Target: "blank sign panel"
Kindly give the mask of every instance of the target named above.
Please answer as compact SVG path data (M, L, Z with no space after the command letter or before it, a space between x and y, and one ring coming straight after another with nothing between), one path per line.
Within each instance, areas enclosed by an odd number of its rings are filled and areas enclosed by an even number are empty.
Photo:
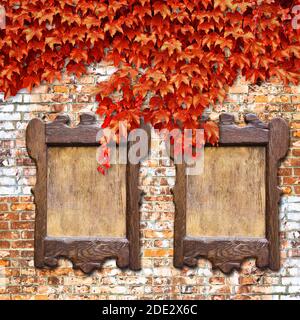
M125 237L126 233L126 165L112 165L105 176L97 172L96 151L96 147L52 147L48 149L48 181L47 186L48 192L47 210L48 214L47 219L47 235L57 237L61 236L68 237L86 236L117 237Z
M266 151L264 147L206 147L204 155L204 170L203 174L196 176L187 176L187 236L196 237L265 237L265 218L266 200L265 179Z

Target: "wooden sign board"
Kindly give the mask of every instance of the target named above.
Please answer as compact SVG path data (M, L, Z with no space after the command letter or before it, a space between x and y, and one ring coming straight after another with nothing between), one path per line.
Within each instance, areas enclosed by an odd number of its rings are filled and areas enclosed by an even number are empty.
M215 267L219 268L226 273L239 268L243 260L247 258L256 258L257 267L269 267L273 270L278 270L280 266L278 203L280 199L280 191L277 185L277 171L279 162L287 153L289 142L289 131L286 123L283 119L275 118L268 124L262 123L254 114L245 115L246 126L240 127L235 125L233 116L229 114L223 114L220 118L220 140L219 147L206 147L204 153L204 171L202 175L187 176L185 164L177 165L177 175L174 195L176 208L175 229L175 266L180 268L184 265L197 266L197 259L201 257L209 259Z
M31 120L27 128L27 149L30 156L37 164L37 181L34 191L36 207L35 246L35 266L41 268L45 266L57 267L59 258L69 258L76 267L87 273L99 268L106 259L115 258L120 268L129 267L134 270L140 269L139 248L139 205L141 192L138 188L138 182L139 164L131 165L113 164L105 176L97 172L96 150L99 146L96 137L100 129L92 112L81 114L79 125L73 128L69 126L70 120L67 115L59 115L52 123L45 123L38 119Z

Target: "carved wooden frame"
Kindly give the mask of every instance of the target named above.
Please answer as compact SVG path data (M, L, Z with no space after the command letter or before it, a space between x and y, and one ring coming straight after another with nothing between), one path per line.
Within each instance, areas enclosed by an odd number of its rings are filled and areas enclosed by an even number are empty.
M80 123L74 128L69 127L70 119L68 115L61 114L52 122L46 123L37 118L30 121L26 131L26 142L29 155L35 162L37 166L37 181L33 193L35 197L36 210L34 256L34 260L36 268L51 267L57 267L59 258L66 258L72 261L74 268L80 268L84 273L89 273L96 269L101 268L101 266L106 259L115 258L119 268L129 268L133 270L139 270L141 267L140 263L139 208L142 193L138 187L139 164L135 165L128 163L126 170L126 238L114 238L88 237L84 238L56 237L47 237L47 148L51 146L59 146L63 147L68 146L99 146L96 140L97 133L99 132L100 128L93 113L84 113L80 115Z
M176 164L176 183L173 191L176 210L175 218L174 249L174 266L180 268L186 265L192 267L197 266L197 259L202 257L208 259L212 264L214 268L218 268L225 273L229 273L234 269L239 269L244 259L249 258L256 258L256 265L261 268L268 267L272 270L277 271L280 267L279 228L278 205L280 200L281 192L277 185L277 173L279 162L286 156L289 145L289 129L285 120L278 118L271 120L269 124L264 123L259 120L255 114L249 114L245 115L246 126L240 127L234 124L234 117L230 114L222 114L220 117L220 137L219 146L223 147L230 146L262 146L266 147L266 238L238 238L190 237L186 236L186 168L184 164Z

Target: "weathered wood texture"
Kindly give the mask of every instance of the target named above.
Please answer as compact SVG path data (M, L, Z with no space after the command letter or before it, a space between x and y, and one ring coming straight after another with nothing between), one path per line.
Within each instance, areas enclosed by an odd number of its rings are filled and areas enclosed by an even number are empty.
M97 172L96 151L96 147L50 147L48 150L48 171L47 188L48 192L47 213L47 235L53 237L69 236L74 237L79 236L126 237L126 165L113 165L105 176Z
M282 160L286 155L289 145L289 130L288 125L282 118L276 118L271 121L269 126L270 132L270 138L267 150L267 208L266 212L267 216L267 238L270 244L270 268L277 271L280 267L280 248L279 229L278 206L280 201L281 191L278 186L278 181L277 172L280 160Z
M45 265L52 267L58 267L58 258L64 257L70 259L75 268L80 268L84 273L89 273L96 269L99 269L104 261L109 258L113 258L117 259L117 266L121 268L125 268L129 266L129 244L127 239L120 238L106 239L100 238L100 239L89 237L91 238L45 238Z
M234 119L233 115L229 114L222 114L220 117L220 145L240 145L244 146L251 145L266 145L269 140L269 133L267 124L261 122L254 114L249 114L245 116L245 121L248 126L240 127L234 124Z
M139 170L140 165L127 164L127 192L126 201L128 213L127 224L127 239L129 240L129 244L130 252L129 250L130 260L130 265L131 269L135 270L139 270L141 268L140 259L140 222L140 214L139 209L141 204L143 192L138 188Z
M34 191L36 208L35 243L35 266L40 268L45 266L56 267L58 258L62 257L70 259L76 267L88 273L101 266L106 259L116 258L118 266L122 268L129 267L134 270L140 269L139 245L139 207L141 192L138 188L138 175L140 164L134 165L113 165L106 178L96 172L96 148L99 144L97 135L100 128L96 121L95 115L91 113L85 113L80 116L80 124L71 128L69 116L62 114L57 117L55 121L46 124L38 119L31 120L27 129L27 149L30 156L37 164L37 183Z
M288 150L289 140L289 131L287 123L282 119L278 118L271 120L269 124L262 123L254 114L245 115L246 126L241 127L234 124L234 117L229 114L222 114L220 118L220 149L209 149L202 177L185 177L185 165L176 165L177 171L177 177L174 189L174 198L176 209L174 244L174 265L180 268L184 265L197 266L197 258L206 258L210 260L214 268L219 268L226 273L239 268L245 258L256 258L257 267L268 267L273 270L278 270L280 266L278 205L280 198L280 191L278 187L277 174L279 163L285 156Z
M70 122L70 118L67 114L62 114L58 115L55 121L51 122L46 125L46 143L49 145L72 145L76 146L83 145L92 145L99 146L99 141L97 141L97 135L100 129L100 125L96 123L96 119L94 113L85 113L80 116L80 121L79 125L73 128L69 126Z
M187 176L187 207L186 211L187 231L187 235L193 237L200 235L204 237L208 236L221 237L265 237L265 167L265 154L266 152L264 147L223 147L225 148L206 147L204 155L204 173L199 175Z
M35 226L35 246L34 259L36 267L44 267L44 245L43 240L46 236L47 228L47 149L45 139L45 123L39 119L34 119L29 122L26 132L26 138L27 150L30 157L35 161L37 169L36 180L36 185L32 190L36 207Z
M268 241L263 238L232 238L228 237L224 238L219 238L216 237L212 238L204 238L200 239L188 238L184 238L184 263L189 266L193 267L197 265L197 258L204 257L208 259L212 263L214 267L218 268L225 273L229 273L234 269L239 269L242 261L247 258L256 258L256 265L261 268L267 267L269 263L268 257L269 259Z
M175 208L174 234L174 265L177 267L182 267L183 265L184 259L183 240L186 234L186 203L187 199L186 184L186 166L183 164L177 164L176 167L176 183L173 189Z

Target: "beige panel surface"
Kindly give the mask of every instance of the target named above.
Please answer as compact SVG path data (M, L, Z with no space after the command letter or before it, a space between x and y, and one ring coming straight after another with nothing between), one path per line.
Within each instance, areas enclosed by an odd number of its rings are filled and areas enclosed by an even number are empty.
M197 176L187 176L187 235L197 237L205 236L224 237L228 236L265 237L265 148L261 147L229 147L209 148L205 148L204 161L204 174Z
M96 151L96 147L50 147L49 152L47 193L48 199L47 205L48 209L47 236L88 236L111 237L124 237L126 233L126 165L114 165L108 170L108 174L105 176L97 172Z

